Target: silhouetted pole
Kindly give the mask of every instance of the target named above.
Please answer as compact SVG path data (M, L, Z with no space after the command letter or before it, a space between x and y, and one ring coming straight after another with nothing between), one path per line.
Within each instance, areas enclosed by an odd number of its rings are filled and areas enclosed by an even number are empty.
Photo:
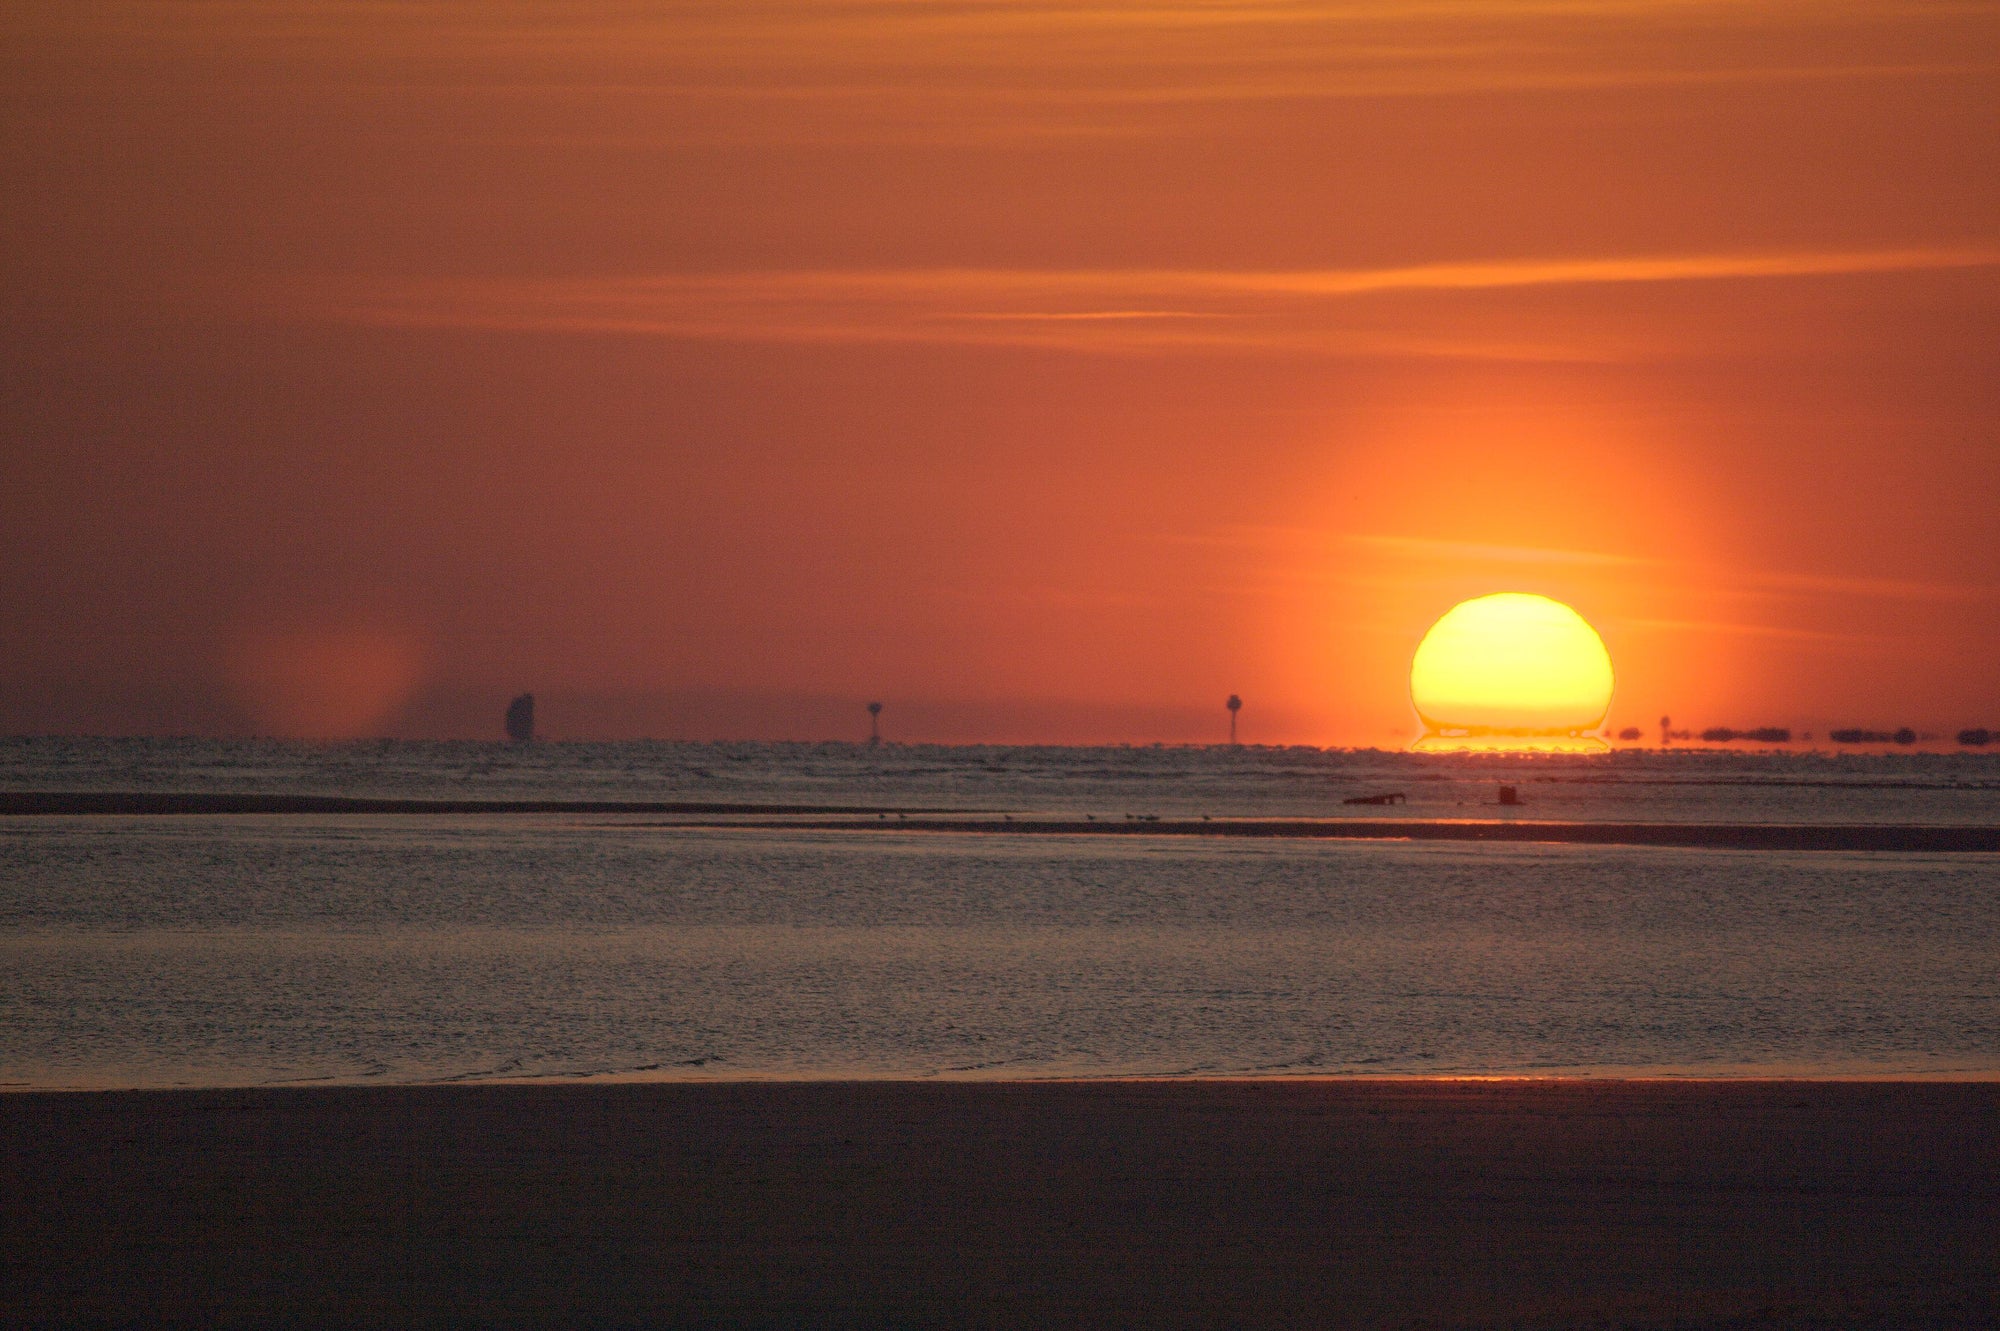
M880 741L879 730L879 717L883 709L883 704L878 701L873 701L867 704L867 710L871 718L870 722L871 730L868 743L872 746L878 745Z
M1232 693L1227 700L1226 705L1230 715L1229 728L1229 742L1233 747L1237 742L1237 715L1243 705L1240 697Z
M1671 717L1663 715L1660 721L1662 749L1669 748L1671 740Z

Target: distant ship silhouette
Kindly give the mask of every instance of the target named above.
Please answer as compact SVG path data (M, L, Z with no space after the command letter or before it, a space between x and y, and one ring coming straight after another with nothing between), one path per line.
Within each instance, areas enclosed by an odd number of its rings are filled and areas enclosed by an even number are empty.
M517 743L528 743L534 739L535 716L535 701L532 693L524 693L514 698L508 706L505 716L505 729L509 739Z

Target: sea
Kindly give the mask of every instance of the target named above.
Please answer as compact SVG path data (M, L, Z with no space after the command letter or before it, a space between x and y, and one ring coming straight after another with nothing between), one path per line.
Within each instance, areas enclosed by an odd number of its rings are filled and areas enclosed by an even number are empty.
M541 811L0 816L0 1086L13 1089L661 1079L1700 1076L2000 1078L2000 855L1754 850L1588 844L1229 838L1147 833L1144 819L1336 818L2000 826L2000 753L1627 751L1597 755L1442 755L1288 747L955 747L831 744L281 742L33 738L0 740L0 790L543 801ZM927 811L1101 820L1119 835L926 831ZM851 819L564 809L623 802L858 809Z

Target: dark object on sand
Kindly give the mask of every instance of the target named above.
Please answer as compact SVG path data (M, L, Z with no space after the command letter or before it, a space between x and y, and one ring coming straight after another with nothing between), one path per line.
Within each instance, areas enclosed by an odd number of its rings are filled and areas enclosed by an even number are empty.
M533 742L535 725L535 700L532 693L524 693L514 698L508 706L505 716L505 730L510 740L517 743Z
M1517 787L1509 785L1501 785L1499 789L1499 805L1512 806L1520 804Z
M1993 733L1983 728L1973 728L1960 731L1957 737L1958 743L1964 746L1979 747L1989 744L1993 738Z
M1349 797L1342 800L1343 805L1385 805L1402 804L1407 802L1406 794L1402 792L1389 792L1375 795Z

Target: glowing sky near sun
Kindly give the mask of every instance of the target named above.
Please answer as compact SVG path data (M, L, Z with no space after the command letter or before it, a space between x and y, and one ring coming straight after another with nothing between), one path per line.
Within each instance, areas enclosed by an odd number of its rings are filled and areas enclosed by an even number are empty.
M0 495L0 730L492 734L507 697L533 688L550 735L857 736L876 697L894 739L1214 740L1239 692L1246 740L1401 744L1413 736L1407 668L1425 629L1461 600L1516 589L1576 606L1619 663L1613 725L2000 725L1994 678L2000 479L2000 5L1875 2L1499 4L766 2L110 3L12 5L0 19L8 134L0 137L0 348L8 479Z

